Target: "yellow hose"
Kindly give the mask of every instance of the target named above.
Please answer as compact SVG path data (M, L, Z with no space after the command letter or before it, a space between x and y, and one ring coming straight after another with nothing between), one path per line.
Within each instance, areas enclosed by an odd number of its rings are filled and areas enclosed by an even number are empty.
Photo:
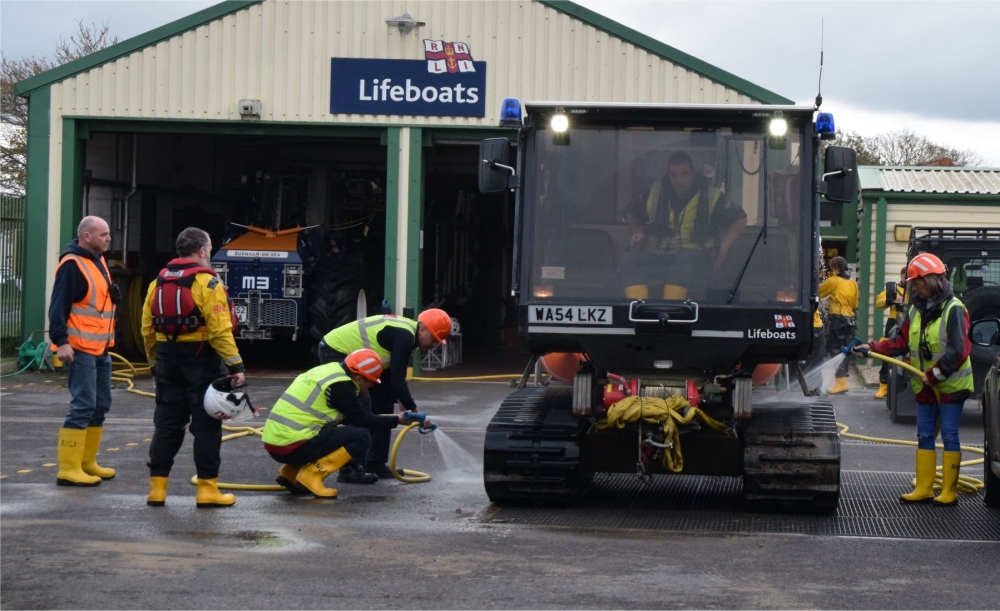
M849 426L838 422L837 425L840 429L840 436L867 441L899 445L914 446L918 445L916 441L901 440L886 438L881 438L849 433ZM984 487L983 482L971 476L959 475L958 491L975 494ZM984 457L972 460L960 462L960 467L984 464ZM940 489L942 484L941 475L941 465L936 467L934 487ZM962 445L961 450L974 453L984 454L984 450L974 447ZM936 444L936 448L943 448L943 444ZM915 484L915 477L911 482Z
M603 429L612 427L623 428L626 424L642 420L662 427L665 445L662 462L664 467L675 473L682 472L684 466L679 425L689 423L696 417L703 423L720 433L725 433L726 426L690 404L685 398L679 395L674 395L666 399L636 396L627 397L608 407L607 416L597 422L598 429Z
M404 483L423 483L431 480L433 478L429 474L413 470L405 469L397 470L395 465L397 452L403 438L409 431L415 427L420 426L420 423L415 422L404 427L397 437L391 449L388 466L395 479Z
M879 354L869 350L868 355L882 361L897 365L907 370L916 375L922 380L924 377L924 373L917 368L908 363L892 358L888 356ZM936 397L940 402L940 392L935 386L930 386Z
M515 379L520 378L522 374L489 374L491 375L458 377L440 378L415 377L409 378L413 380L425 382L445 382L468 381L483 381L492 380Z
M125 369L115 369L115 363L112 364L112 373L111 377L112 381L125 382L128 384L127 390L138 395L156 398L154 393L139 390L134 388L133 379L140 374L151 374L151 367L147 364L143 364L138 367L117 353L109 352L109 356L125 365Z
M283 492L287 489L281 485L273 484L246 484L224 483L220 482L217 484L219 489L250 491ZM233 439L254 435L258 437L262 437L263 431L263 427L244 426L235 426L222 424L222 429L226 431L233 431L233 433L222 437L223 442ZM197 475L193 475L190 481L192 484L197 485Z
M433 477L427 473L406 469L397 470L395 466L396 455L401 442L406 433L420 423L412 423L404 428L397 437L391 449L389 467L396 480L405 483L420 483L430 481ZM279 485L257 484L239 484L218 482L218 489L250 491L284 492L286 488ZM263 427L225 425L221 427L226 431L232 431L232 433L221 438L223 442L233 439L254 435L262 438ZM197 474L190 479L192 484L197 485Z

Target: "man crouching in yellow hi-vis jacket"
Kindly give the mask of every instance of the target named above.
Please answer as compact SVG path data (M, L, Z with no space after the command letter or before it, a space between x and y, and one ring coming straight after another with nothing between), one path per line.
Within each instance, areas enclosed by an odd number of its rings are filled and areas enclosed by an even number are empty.
M372 349L359 349L347 355L343 360L320 365L298 376L274 405L267 419L262 436L265 448L272 458L283 465L279 470L276 481L294 494L308 492L319 498L336 498L337 489L324 487L323 479L339 470L354 457L364 456L373 440L369 429L388 430L411 422L408 412L392 415L372 414L364 408L358 398L358 393L367 391L377 384L383 368L381 359ZM422 425L426 429L433 427L428 418Z

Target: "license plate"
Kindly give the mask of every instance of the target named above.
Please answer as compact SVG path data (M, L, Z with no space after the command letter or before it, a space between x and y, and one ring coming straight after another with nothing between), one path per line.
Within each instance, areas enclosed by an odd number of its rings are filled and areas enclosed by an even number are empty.
M529 323L576 325L612 325L612 308L605 306L547 306L529 306Z
M248 305L235 305L234 308L237 318L238 322L242 324L246 324L247 320L247 315Z

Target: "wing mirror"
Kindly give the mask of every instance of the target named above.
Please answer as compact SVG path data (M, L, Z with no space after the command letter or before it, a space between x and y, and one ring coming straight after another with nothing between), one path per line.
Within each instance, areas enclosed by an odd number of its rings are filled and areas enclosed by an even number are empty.
M508 188L511 180L515 173L515 169L509 165L509 155L510 141L506 138L494 138L483 140L480 145L479 156L480 161L478 180L480 193L486 194L502 192Z
M972 343L981 346L991 346L1000 343L1000 319L992 318L987 319L982 319L972 323L969 329L968 336Z
M857 193L858 186L856 153L852 148L845 147L829 146L826 152L824 171L822 179L825 184L825 195L827 199L833 202L847 203L853 201Z

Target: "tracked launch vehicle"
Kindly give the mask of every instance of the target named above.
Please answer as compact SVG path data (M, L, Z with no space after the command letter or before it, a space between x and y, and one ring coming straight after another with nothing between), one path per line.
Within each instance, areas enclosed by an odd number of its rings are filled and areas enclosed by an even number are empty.
M511 191L516 201L512 293L516 297L519 338L534 357L516 389L503 403L487 428L484 453L484 484L491 501L503 504L564 504L578 500L595 472L634 473L644 479L667 473L742 476L744 498L750 506L778 504L796 509L835 510L840 495L840 444L831 402L809 396L800 366L810 353L813 313L817 307L820 197L850 202L857 190L854 150L828 146L822 167L820 141L834 137L833 117L808 106L620 104L560 102L522 103L505 99L500 123L516 130L516 137L485 140L480 147L480 190L485 193ZM788 393L770 393L766 403L754 388L754 370L762 364L787 364L798 381ZM554 353L577 354L564 384L527 385L535 360ZM656 194L674 188L682 203L699 197L706 205L670 206L676 232L654 235ZM630 399L640 417L609 427L603 419ZM695 176L686 185L670 176L686 153ZM672 404L674 424L648 421L648 414L666 403ZM690 418L695 408L710 419Z

